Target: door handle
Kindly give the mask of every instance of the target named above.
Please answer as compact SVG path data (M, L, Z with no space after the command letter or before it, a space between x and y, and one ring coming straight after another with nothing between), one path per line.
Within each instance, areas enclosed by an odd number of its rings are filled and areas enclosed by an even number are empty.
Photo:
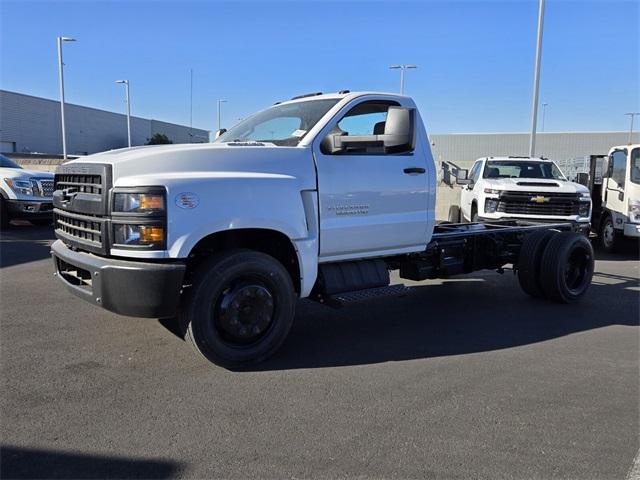
M426 172L425 168L419 167L408 167L403 170L405 174L413 175L418 174L423 174Z

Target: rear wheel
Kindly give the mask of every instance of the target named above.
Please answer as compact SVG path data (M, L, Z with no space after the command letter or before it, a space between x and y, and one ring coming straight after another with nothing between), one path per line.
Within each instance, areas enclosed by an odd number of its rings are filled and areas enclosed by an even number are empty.
M233 368L262 361L274 353L284 341L291 327L294 317L296 296L290 276L284 267L274 258L262 253L248 250L233 250L213 256L199 268L195 275L192 290L188 293L181 313L187 339L197 351L210 361L224 367Z
M615 252L619 249L620 243L620 238L619 234L615 231L613 220L611 215L607 214L603 220L600 226L599 239L599 243L603 250L609 253Z
M540 279L540 270L543 254L550 239L559 232L549 230L539 230L527 235L523 243L518 260L518 280L523 291L529 295L536 298L540 298L545 296Z
M574 303L584 296L591 283L594 269L594 260L593 247L585 236L574 232L561 232L550 239L543 253L540 271L540 281L545 295L552 300L564 303Z

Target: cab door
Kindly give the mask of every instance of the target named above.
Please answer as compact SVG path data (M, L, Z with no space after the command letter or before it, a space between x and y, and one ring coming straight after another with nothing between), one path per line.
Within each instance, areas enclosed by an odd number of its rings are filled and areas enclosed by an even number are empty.
M625 215L627 210L626 204L626 200L624 192L627 173L627 160L628 152L625 148L613 151L610 155L610 175L605 181L605 189L604 196L606 208L613 212L617 212ZM614 228L622 228L622 216L620 224L616 224L617 217L614 213Z
M320 145L328 135L381 135L384 131L388 106L399 106L397 102L386 100L355 101L346 108L325 129L314 143L314 152L318 174L320 237L319 260L324 261L423 250L435 222L433 215L434 207L428 203L434 194L429 189L428 178L434 174L435 167L429 149L425 150L425 141L415 138L422 129L417 110L414 111L414 145L402 151L386 152L380 147L367 148L357 151L342 151L331 153Z

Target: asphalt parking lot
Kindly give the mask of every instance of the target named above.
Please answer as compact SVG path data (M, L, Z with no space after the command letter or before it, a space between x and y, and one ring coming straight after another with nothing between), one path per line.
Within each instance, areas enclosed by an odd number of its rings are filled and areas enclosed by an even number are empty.
M52 276L48 250L53 237L48 229L20 225L1 235L0 326L2 377L1 478L195 478L525 478L625 479L629 477L639 445L639 264L636 250L617 256L598 255L594 283L586 300L575 306L550 304L525 297L509 270L503 276L490 272L450 280L419 282L407 297L382 299L337 310L302 301L292 333L276 357L252 371L230 372L207 363L176 335L173 322L122 317L94 308L66 292Z

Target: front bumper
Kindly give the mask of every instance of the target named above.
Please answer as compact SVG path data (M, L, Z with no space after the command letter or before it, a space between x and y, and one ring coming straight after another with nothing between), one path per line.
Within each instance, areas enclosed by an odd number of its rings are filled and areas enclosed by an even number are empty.
M71 293L89 302L118 314L136 317L153 318L164 318L174 316L178 308L186 267L183 262L167 263L157 263L121 260L106 258L87 253L72 250L58 239L52 246L52 255L56 276Z
M53 204L51 200L47 201L17 200L6 200L7 211L10 217L14 219L41 219L52 218L53 208Z
M636 224L626 223L624 225L624 236L638 238L640 238L640 224Z

